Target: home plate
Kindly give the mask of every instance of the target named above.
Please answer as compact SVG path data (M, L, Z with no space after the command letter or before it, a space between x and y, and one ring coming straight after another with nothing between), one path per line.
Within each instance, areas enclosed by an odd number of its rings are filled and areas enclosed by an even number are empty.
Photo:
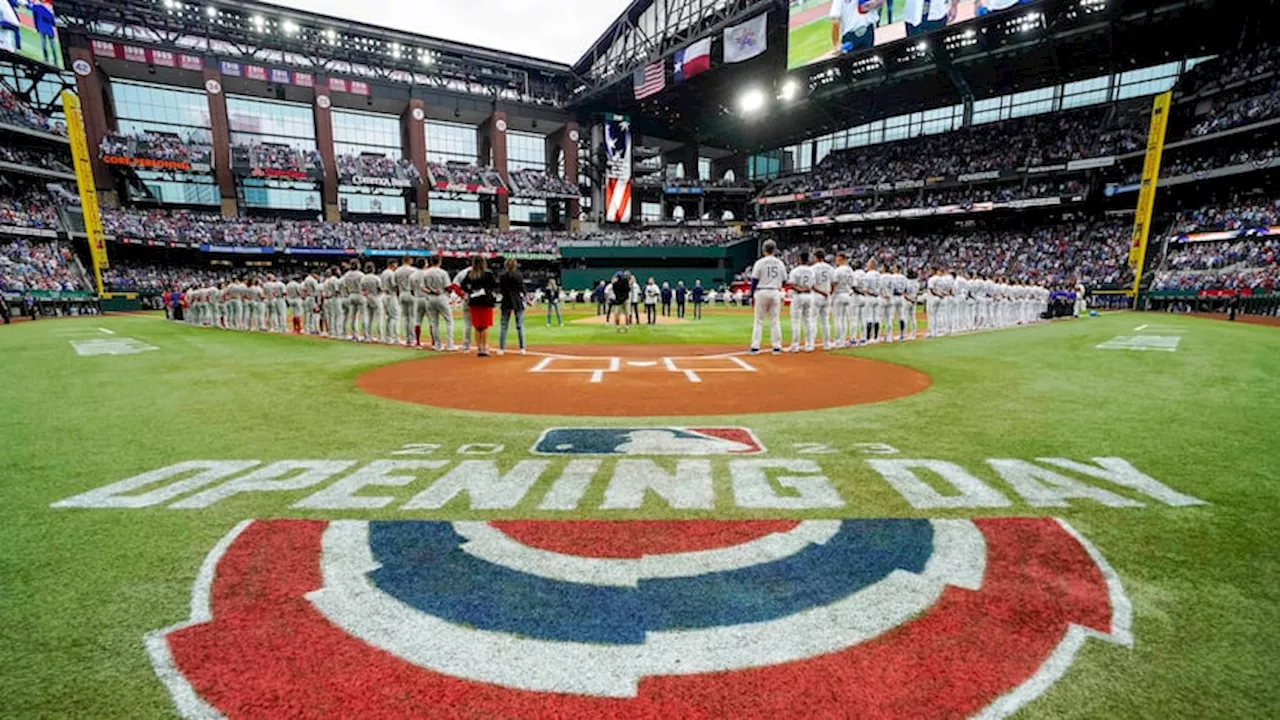
M657 365L657 361L627 361L627 366L638 367L653 367Z

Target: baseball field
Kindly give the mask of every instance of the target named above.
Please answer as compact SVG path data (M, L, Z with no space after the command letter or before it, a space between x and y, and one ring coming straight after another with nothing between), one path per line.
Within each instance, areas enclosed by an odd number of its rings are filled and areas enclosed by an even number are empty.
M186 326L150 313L0 325L0 717L951 717L955 716L1269 718L1280 712L1280 528L1280 329L1161 314L1120 313L947 338L826 353L746 357L749 315L724 309L697 321L615 331L571 310L562 329L530 316L530 353L489 358Z

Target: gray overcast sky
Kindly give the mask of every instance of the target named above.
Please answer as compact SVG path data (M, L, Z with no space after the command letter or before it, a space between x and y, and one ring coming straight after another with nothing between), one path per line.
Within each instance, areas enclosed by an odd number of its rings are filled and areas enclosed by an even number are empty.
M280 5L376 25L572 64L619 14L629 4L629 0L362 0L271 0Z

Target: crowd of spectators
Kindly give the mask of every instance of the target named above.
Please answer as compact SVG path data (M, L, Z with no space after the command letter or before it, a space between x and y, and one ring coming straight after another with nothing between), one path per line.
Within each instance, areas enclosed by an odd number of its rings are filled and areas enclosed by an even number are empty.
M476 165L453 161L442 163L429 161L427 165L429 178L432 185L447 184L473 186L495 192L507 188L497 170L491 166L480 167Z
M562 177L539 170L526 168L510 171L509 176L512 194L517 196L534 197L555 197L559 196L574 197L580 197L581 191L577 184Z
M1256 144L1246 147L1202 147L1194 145L1179 149L1175 152L1166 154L1160 172L1161 178L1168 178L1254 162L1261 162L1280 155L1280 138L1262 139ZM1125 177L1125 184L1132 184L1140 181L1140 172L1135 171Z
M1163 268L1172 271L1221 269L1240 264L1248 268L1271 266L1280 263L1280 240L1273 238L1243 238L1234 240L1211 242L1190 242L1171 245Z
M58 230L59 224L57 212L47 192L33 189L0 196L0 227L4 226L37 229Z
M406 180L416 184L421 180L421 175L411 161L406 159L395 159L388 156L369 153L337 155L335 159L339 175L344 178L357 177L369 177Z
M723 228L649 228L641 230L616 230L582 233L561 237L565 241L582 246L653 247L716 247L738 242L742 237Z
M1276 293L1280 286L1280 265L1273 265L1267 267L1213 270L1177 271L1162 271L1157 273L1151 290L1160 291L1248 290L1255 295Z
M143 132L135 135L112 133L105 135L100 144L100 151L103 156L116 156L161 162L173 162L210 165L212 161L213 149L207 138L194 135L184 139L175 134Z
M71 250L63 245L55 242L35 242L24 240L0 239L0 291L21 293L34 290L49 291L72 291L85 289L78 272L73 269Z
M898 268L910 275L920 277L936 269L962 271L968 275L1043 286L1047 288L1073 288L1077 280L1089 287L1112 286L1132 282L1132 274L1127 265L1129 245L1129 221L1057 222L1030 230L958 228L934 232L906 231L891 233L854 231L823 247L829 253L844 251L858 266L874 259L880 268ZM786 248L782 256L789 266L796 264L799 251L811 251L813 246L803 244Z
M1101 107L1051 114L1045 114L968 127L959 130L880 144L831 151L812 172L774 180L761 194L765 196L833 189L931 177L946 177L978 172L1005 171L1100 156L1121 154L1141 149L1145 143L1146 121L1142 113L1124 108Z
M111 267L103 271L103 285L110 292L161 292L196 286L215 286L239 276L231 267L221 269L186 265L142 263L116 260Z
M314 174L322 171L323 165L319 151L314 149L300 149L281 144L252 142L248 144L234 144L231 149L233 166L245 166L255 170L295 173Z
M1244 87L1213 97L1209 111L1190 128L1189 136L1198 137L1272 119L1280 115L1280 79L1276 79L1265 85Z
M67 133L65 123L60 120L56 120L34 110L11 93L0 87L0 123L23 126L33 129L65 136Z
M58 158L57 154L45 152L38 152L23 148L0 146L0 161L6 162L29 167L33 167L62 172L72 172L72 168Z
M832 198L794 203L781 203L760 206L762 219L771 220L832 216L854 213L859 214L877 211L898 211L916 208L937 208L945 206L959 206L967 209L979 203L1002 202L1039 198L1083 195L1088 187L1080 180L1068 179L1053 180L1047 179L1025 182L1021 180L1010 183L980 184L893 194L881 194Z
M1172 233L1178 235L1217 231L1227 231L1267 227L1280 225L1280 197L1260 196L1248 197L1238 196L1219 202L1210 202L1194 209L1186 210L1179 213L1172 228Z
M1261 44L1226 54L1212 60L1201 63L1187 72L1179 79L1178 88L1179 94L1195 94L1209 87L1222 87L1245 79L1262 75L1280 68L1280 45Z

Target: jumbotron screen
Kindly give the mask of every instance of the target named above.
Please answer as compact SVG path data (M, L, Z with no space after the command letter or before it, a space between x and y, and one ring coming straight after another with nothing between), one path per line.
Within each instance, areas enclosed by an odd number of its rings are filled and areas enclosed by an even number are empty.
M1008 10L1035 0L790 0L788 23L788 69L794 69L911 37L924 35L943 28L957 25L989 13Z
M52 0L10 0L0 3L0 49L60 69L65 68L56 25L56 17Z

